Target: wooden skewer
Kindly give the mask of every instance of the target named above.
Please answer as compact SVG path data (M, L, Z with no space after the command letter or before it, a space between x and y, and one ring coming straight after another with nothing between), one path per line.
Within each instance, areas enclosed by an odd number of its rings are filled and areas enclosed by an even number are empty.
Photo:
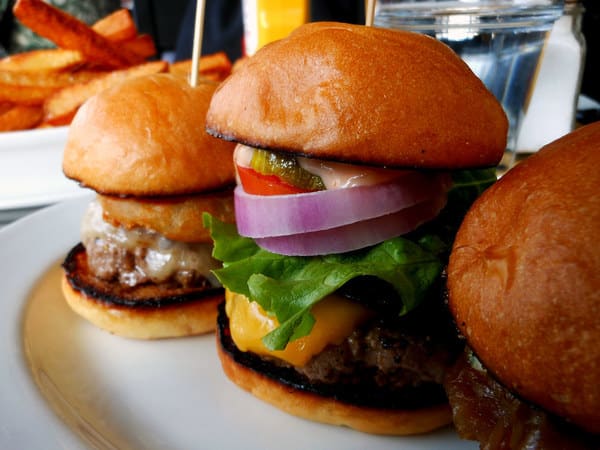
M192 58L192 62L190 78L190 84L192 87L196 87L198 82L199 62L201 54L202 41L204 22L205 0L197 0L195 19L194 37L193 41Z
M375 0L366 0L365 5L366 8L365 13L365 24L368 26L373 26L374 16L375 4Z

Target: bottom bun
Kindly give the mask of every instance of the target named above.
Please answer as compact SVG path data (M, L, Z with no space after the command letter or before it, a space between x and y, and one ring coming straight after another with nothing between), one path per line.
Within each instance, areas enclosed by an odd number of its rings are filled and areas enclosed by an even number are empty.
M235 354L237 349L233 350L226 316L223 309L219 314L217 333L217 350L225 374L234 383L258 398L292 415L309 420L333 425L344 426L366 433L385 435L411 435L429 432L451 423L451 410L447 403L412 409L393 409L351 404L304 390L300 386L283 382L270 377L255 368L243 364ZM265 360L262 365L270 365Z
M116 283L105 282L95 278L88 272L84 248L79 245L70 252L63 264L65 272L62 278L62 289L64 297L72 310L98 327L119 336L140 339L153 339L179 337L203 334L214 331L216 323L217 307L224 299L223 288L170 289L157 286L141 288L144 296L133 301L131 292L126 296L120 296L121 292L110 290Z

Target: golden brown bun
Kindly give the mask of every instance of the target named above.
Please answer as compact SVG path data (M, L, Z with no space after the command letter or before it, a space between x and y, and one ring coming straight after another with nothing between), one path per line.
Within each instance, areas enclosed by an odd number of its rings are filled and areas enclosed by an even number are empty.
M223 191L202 195L181 196L165 198L125 198L110 196L98 195L98 199L103 211L104 220L114 225L118 225L130 228L139 226L153 230L172 240L184 242L212 242L209 230L204 227L202 216L205 211L222 221L235 223L233 199L233 189Z
M292 415L313 421L334 425L346 426L362 432L385 435L407 435L424 433L434 430L451 423L451 414L450 407L446 404L439 405L413 410L403 410L381 409L356 406L340 402L330 398L324 397L287 386L243 365L238 363L223 349L217 335L217 350L226 376L234 383L258 398Z
M107 305L97 301L72 288L64 274L62 284L62 291L69 306L78 314L96 326L109 332L124 337L138 339L157 339L189 336L203 334L214 331L217 305L222 300L222 296L216 296L196 304L186 304L185 306L143 311L112 305Z
M550 144L510 171L480 197L467 215L458 233L450 259L448 274L450 305L457 324L480 359L505 385L525 398L595 433L600 432L600 231L600 122L596 122Z
M173 289L156 285L143 286L135 291L125 294L116 289L113 283L107 283L92 276L87 267L85 252L81 250L70 254L63 265L65 269L62 279L62 292L69 306L78 314L96 326L119 336L140 339L153 339L179 337L203 334L214 331L216 325L217 305L224 300L222 289L215 289L209 293L194 293L192 289ZM128 300L137 296L136 302L161 299L165 304L162 306L133 307L116 301Z
M217 189L235 182L234 171L232 164L233 145L209 136L204 130L204 119L215 85L204 83L193 89L184 79L168 74L158 74L129 80L90 99L79 109L71 125L63 157L63 170L65 175L103 194L142 196L177 195L194 193Z
M301 26L287 38L264 47L237 69L215 92L206 119L207 129L211 134L252 146L299 153L314 157L379 165L437 168L458 168L496 165L501 159L506 143L508 122L500 104L468 67L451 49L438 41L420 34L347 24L321 22Z

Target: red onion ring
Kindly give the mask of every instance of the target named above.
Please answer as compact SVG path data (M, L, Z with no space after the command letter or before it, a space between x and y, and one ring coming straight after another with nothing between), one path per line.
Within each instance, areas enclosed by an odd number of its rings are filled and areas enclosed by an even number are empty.
M328 229L336 229L340 227L394 213L430 199L436 198L445 193L450 185L450 179L447 174L410 171L395 181L382 184L327 190L298 194L266 196L247 194L240 185L234 191L236 222L240 235L255 238L262 238L302 234Z
M272 237L255 239L256 244L273 253L290 256L310 256L337 253L342 253L367 247L404 234L414 229L437 216L446 203L447 197L445 192L437 197L390 214L330 229L287 236Z

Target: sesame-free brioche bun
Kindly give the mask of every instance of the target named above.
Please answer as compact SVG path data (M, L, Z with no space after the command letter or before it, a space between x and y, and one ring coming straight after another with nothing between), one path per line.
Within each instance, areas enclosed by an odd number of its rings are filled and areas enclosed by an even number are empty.
M316 158L388 166L426 168L457 168L495 166L501 159L506 143L508 123L501 105L461 59L448 47L432 38L417 33L347 24L319 22L303 25L286 38L263 47L228 78L215 92L206 119L207 129L212 135L256 147L297 153Z
M168 74L157 74L132 79L100 93L87 101L78 111L71 124L63 156L63 170L66 176L100 193L124 196L167 196L188 194L220 189L234 183L234 171L232 163L233 145L210 136L203 130L203 120L216 84L202 83L193 89L185 79Z
M523 398L593 433L600 433L600 239L600 122L596 122L553 142L511 170L479 198L467 215L456 237L448 269L449 304L458 326L481 362L508 388Z
M225 375L235 384L265 402L289 414L305 419L332 425L345 426L365 433L396 436L426 433L444 426L451 422L451 413L448 404L442 404L415 410L381 409L352 405L329 398L290 387L259 372L238 363L218 344L217 349Z

